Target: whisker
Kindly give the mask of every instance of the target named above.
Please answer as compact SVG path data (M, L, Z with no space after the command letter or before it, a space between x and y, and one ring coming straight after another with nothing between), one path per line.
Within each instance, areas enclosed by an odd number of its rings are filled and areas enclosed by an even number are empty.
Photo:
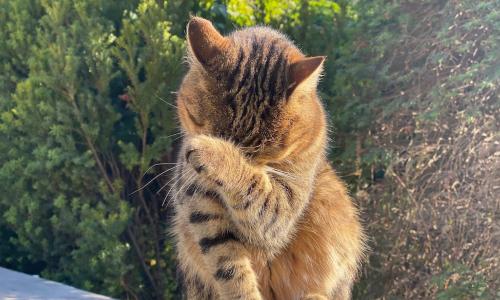
M173 180L177 180L174 183L174 184L184 176L184 174L181 174L180 177L174 177L172 178L159 189L156 193L158 195L165 187L169 185L169 183L173 181Z
M180 135L182 136L186 134L183 132L176 132L176 133L166 136L159 137L158 139L165 139L175 136Z
M168 172L176 167L176 166L173 167L168 169L162 172L157 175L152 179L149 181L144 185L138 189L129 194L129 196L143 189L149 185L149 184L162 175ZM141 176L141 180L142 182L142 178Z
M183 189L191 184L196 175L197 174L193 174L188 178L187 178L183 185L179 188L173 197L171 197L171 199L175 199L182 193Z
M181 163L169 163L163 162L165 163L157 163L150 166L144 173L141 177L140 179L142 182L142 180L147 173L153 168L157 166L164 165L172 165L176 166L180 164Z
M163 99L157 94L154 95L158 98L158 99L162 101L168 105L176 109L178 109L178 108L177 106L170 103Z
M175 180L174 183L172 183L170 188L167 194L170 193L170 192L182 179L186 177L186 175L189 175L189 171L188 171L181 173L179 177L175 177L170 180L159 190L158 190L156 194L159 194L168 184L174 180Z
M181 138L183 138L187 135L186 134L182 134L178 136L171 140L171 142L173 142Z
M169 199L166 205L167 205L167 207L170 205L172 200L176 199L178 195L182 190L185 187L183 186L177 193L177 194L169 198ZM191 182L195 180L193 180L196 176L196 174L192 174L194 175L190 177L186 182ZM166 198L168 195L167 193ZM197 192L197 191L198 190L194 191Z
M142 181L142 179L153 167L163 165L174 165L176 166L180 164L181 163L169 163L166 162L162 163L157 163L150 166L144 173L141 178Z
M168 196L173 187L177 184L176 183L180 181L181 179L185 174L184 174L178 178L174 178L170 180L163 186L162 187L157 193L158 194L164 188L169 185L169 184L173 179L177 179L176 180L171 186L169 190L166 194L162 202L161 208L162 207L163 207Z
M170 187L170 188L166 194L162 202L162 207L164 206L165 202L167 199L169 195L173 189L185 176L189 174L188 172L185 172L178 178L177 179ZM171 179L167 184L162 187L162 189L171 181ZM156 192L159 193L160 191Z

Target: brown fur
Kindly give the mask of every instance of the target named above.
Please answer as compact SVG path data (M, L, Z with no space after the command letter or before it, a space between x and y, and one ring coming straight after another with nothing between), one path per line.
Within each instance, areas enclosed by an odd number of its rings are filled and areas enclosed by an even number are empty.
M178 178L175 184L175 201L176 215L174 233L177 239L178 261L186 279L186 298L192 299L348 299L363 251L363 235L356 210L344 186L326 161L326 116L316 93L317 82L322 70L323 57L307 58L284 36L268 28L258 27L238 31L227 37L220 36L208 20L193 18L188 26L190 68L178 92L178 111L183 131L186 135L179 159Z

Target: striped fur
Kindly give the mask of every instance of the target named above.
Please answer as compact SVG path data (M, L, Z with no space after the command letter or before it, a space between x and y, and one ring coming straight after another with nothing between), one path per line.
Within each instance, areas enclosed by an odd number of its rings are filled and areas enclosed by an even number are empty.
M209 21L193 17L188 26L190 70L186 75L178 93L178 113L185 136L179 159L178 177L174 189L176 214L174 232L177 239L178 261L185 278L186 295L187 299L204 299L210 297L217 299L347 299L363 252L363 234L353 205L342 182L337 178L325 159L326 139L326 123L324 111L316 95L317 80L321 72L323 57L307 58L282 34L265 27L246 28L224 37L215 30Z

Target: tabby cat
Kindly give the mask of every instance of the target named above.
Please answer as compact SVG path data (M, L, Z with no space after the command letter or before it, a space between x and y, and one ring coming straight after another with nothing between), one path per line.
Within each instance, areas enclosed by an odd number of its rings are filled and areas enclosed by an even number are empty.
M173 231L176 238L179 266L184 278L185 298L191 299L348 299L363 252L363 232L358 219L358 213L344 186L326 160L327 130L325 113L316 93L317 84L325 57L305 57L284 35L265 27L255 27L239 30L226 37L222 36L208 20L196 17L190 20L187 28L189 69L179 89L177 102L179 119L185 136L178 162L176 182L174 188L176 217Z

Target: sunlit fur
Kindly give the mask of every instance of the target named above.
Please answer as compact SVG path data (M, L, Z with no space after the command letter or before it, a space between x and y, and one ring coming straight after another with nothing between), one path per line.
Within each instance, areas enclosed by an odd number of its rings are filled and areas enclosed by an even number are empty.
M223 38L205 19L194 18L188 27L190 68L179 89L177 102L179 119L185 135L180 155L174 189L176 215L174 233L176 237L179 267L184 277L185 296L189 299L348 299L363 252L363 235L356 209L348 195L344 184L335 174L326 158L327 128L325 113L316 93L317 82L322 70L322 58L308 60L286 37L271 29L262 27L243 29Z

